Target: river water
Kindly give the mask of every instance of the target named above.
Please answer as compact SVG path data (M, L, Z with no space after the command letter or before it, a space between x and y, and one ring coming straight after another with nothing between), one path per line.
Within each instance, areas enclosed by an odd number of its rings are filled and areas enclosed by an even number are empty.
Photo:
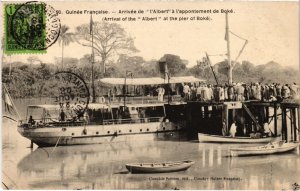
M300 183L300 152L298 148L291 152L277 155L242 157L229 157L229 148L239 147L247 145L200 143L193 140L187 140L184 135L180 136L173 134L166 135L164 139L148 141L141 140L138 135L134 143L130 142L92 145L38 148L35 144L33 149L28 148L31 142L18 134L16 122L3 118L2 123L2 182L10 189L211 189L256 189L260 190L291 189L297 188ZM173 173L151 174L131 174L125 169L125 164L137 162L154 162L186 160L187 159L195 161L194 165L186 171Z

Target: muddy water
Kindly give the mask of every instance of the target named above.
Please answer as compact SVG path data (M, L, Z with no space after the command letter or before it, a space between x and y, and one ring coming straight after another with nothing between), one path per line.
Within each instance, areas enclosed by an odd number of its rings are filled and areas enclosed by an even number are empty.
M300 183L300 153L299 148L291 152L278 155L243 157L229 157L229 148L245 146L247 145L229 144L208 144L200 143L170 134L166 135L164 140L148 141L141 140L137 135L135 143L119 143L79 146L37 148L35 145L33 149L28 148L30 141L19 135L17 131L17 123L3 118L2 129L2 182L10 189L176 189L255 189L259 190L290 189L296 188ZM196 163L187 171L171 173L155 174L129 174L125 167L126 163L143 162L176 161L187 159L192 160Z

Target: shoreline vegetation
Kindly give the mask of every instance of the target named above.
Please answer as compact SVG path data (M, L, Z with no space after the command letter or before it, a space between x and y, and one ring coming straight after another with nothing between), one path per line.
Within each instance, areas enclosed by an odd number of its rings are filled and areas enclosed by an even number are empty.
M68 58L64 58L65 69L61 69L57 64L44 63L36 58L30 58L27 63L23 62L17 62L11 63L11 68L9 63L3 63L2 68L2 83L6 84L11 95L15 98L37 98L51 96L52 94L51 89L47 86L51 84L52 76L59 71L67 71L75 73L82 77L90 87L91 75L91 64L89 60L90 55L85 55L82 59ZM299 84L299 72L295 69L282 66L275 62L270 62L263 65L255 65L247 61L243 61L242 64L237 63L233 71L233 78L235 82L252 83L260 82L263 83L273 83L290 84L295 83ZM162 77L164 72L159 69L158 60L145 61L142 57L135 56L131 57L124 55L120 55L119 59L114 63L110 63L106 69L106 73L104 75L100 70L100 66L95 65L95 80L105 77L125 77L126 71L133 71L133 78L146 77ZM167 54L163 56L166 58L169 71L171 76L181 76L190 75L207 80L207 83L215 84L214 78L211 70L209 67L203 68L196 66L190 68L186 67L186 61L175 55ZM214 65L213 67L220 84L224 84L227 83L227 65L226 61L223 61ZM101 90L96 86L96 95L101 96L107 92L101 92Z
M54 63L46 63L37 56L30 56L25 60L14 62L9 62L9 56L3 60L2 67L2 83L5 83L12 97L17 98L30 98L51 97L53 94L51 87L53 80L52 76L57 72L62 71L72 72L80 76L87 84L90 88L92 80L92 69L94 72L94 81L106 77L125 77L129 71L133 78L145 77L164 77L167 71L169 77L180 76L192 76L206 80L208 84L216 84L211 68L207 63L199 61L196 66L188 67L188 61L180 57L180 55L166 54L159 58L150 60L146 60L141 56L134 56L134 53L139 52L134 43L134 38L130 37L122 26L116 23L98 22L94 22L91 15L90 23L81 25L75 28L75 32L70 32L68 26L62 25L58 40L61 50L61 55L54 56ZM272 61L262 65L258 65L249 61L234 62L233 75L233 81L249 84L258 82L264 84L278 83L283 84L299 84L299 69L284 66ZM84 55L80 58L64 57L64 49L71 48L69 44L77 42L81 45L92 49L92 55L88 54ZM228 60L214 64L213 69L220 84L223 85L228 82L228 73L229 69ZM101 96L108 92L101 92L100 86L96 82L95 86L96 96ZM166 63L168 71L162 66L162 62Z

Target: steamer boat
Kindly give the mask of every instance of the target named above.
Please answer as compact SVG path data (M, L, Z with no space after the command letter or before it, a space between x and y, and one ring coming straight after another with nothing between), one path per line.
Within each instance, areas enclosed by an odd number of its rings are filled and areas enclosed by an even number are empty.
M160 137L166 134L180 131L185 129L185 119L184 114L186 102L181 101L179 97L175 95L168 97L168 102L165 101L166 97L162 100L157 100L157 96L148 96L142 97L127 97L111 98L111 100L102 96L98 103L92 103L88 104L83 116L77 117L71 109L62 108L60 105L28 105L26 119L19 123L18 130L21 135L29 139L34 143L40 146L77 145L84 144L94 144L115 142L130 141L135 139L137 135L141 136L143 140L152 140ZM129 80L127 86L136 86L148 84L166 85L175 84L181 80L184 82L198 82L203 80L192 77L175 77L170 79L167 84L162 78L156 80L150 79L135 79ZM121 81L114 79L102 79L102 82L111 85L121 85ZM64 113L63 117L61 114L62 110Z

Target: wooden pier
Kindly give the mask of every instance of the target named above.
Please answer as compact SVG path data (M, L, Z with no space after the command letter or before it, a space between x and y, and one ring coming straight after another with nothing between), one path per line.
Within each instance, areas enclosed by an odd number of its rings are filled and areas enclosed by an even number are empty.
M236 136L254 136L254 133L260 133L261 137L267 135L266 131L267 129L272 136L282 135L282 140L289 141L299 141L300 134L299 130L300 122L300 100L291 100L289 99L282 102L272 102L250 101L241 102L236 101L232 102L207 102L191 101L187 103L186 110L187 127L191 135L195 135L200 132L203 133L215 135L229 135L231 125L235 122L237 129Z

